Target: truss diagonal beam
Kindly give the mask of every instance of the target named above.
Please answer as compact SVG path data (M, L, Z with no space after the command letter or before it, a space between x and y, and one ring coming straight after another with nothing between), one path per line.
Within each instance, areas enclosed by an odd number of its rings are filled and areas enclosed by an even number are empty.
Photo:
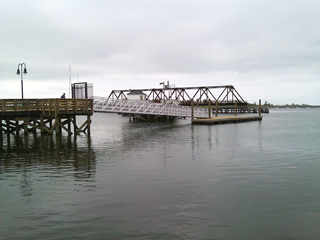
M173 88L166 86L163 88L141 89L133 89L137 91L146 92L146 100L155 101L157 102L162 100L167 101L175 100L185 102L190 102L196 99L203 102L205 100L217 101L220 103L234 103L236 99L238 103L243 104L247 104L241 96L232 85L225 85L223 86L209 86L193 87ZM116 100L124 99L128 99L126 94L133 90L113 90L107 99L118 99ZM219 91L219 89L223 89L220 94L215 92L215 94L211 91ZM190 91L194 91L195 89L195 94L190 94L189 90Z

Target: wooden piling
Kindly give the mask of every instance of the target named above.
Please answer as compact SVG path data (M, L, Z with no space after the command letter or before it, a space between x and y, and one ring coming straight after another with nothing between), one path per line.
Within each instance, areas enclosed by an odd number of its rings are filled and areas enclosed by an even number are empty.
M237 100L235 100L235 116L237 116Z
M218 114L218 100L216 100L215 104L216 102L215 115L217 118Z
M3 141L2 130L2 120L0 120L0 151L3 145Z
M19 125L19 121L16 120L15 122L15 126L16 136L19 136L19 132L20 128Z
M209 114L208 113L210 119L211 117L211 101L209 98L208 103L208 112Z
M259 116L261 116L261 99L259 99Z
M40 131L42 135L44 132L44 118L42 112L40 115Z
M69 116L68 119L68 129L70 133L71 131L71 120L72 120Z
M91 120L90 115L87 115L87 133L90 137L91 131L90 132L91 126L90 128L91 125Z
M194 118L194 106L193 99L191 99L191 120L195 119Z
M74 135L76 136L77 127L76 122L76 116L74 116L73 121L74 132L75 134Z
M28 133L28 127L27 122L25 119L23 124L24 128L24 134L27 135Z

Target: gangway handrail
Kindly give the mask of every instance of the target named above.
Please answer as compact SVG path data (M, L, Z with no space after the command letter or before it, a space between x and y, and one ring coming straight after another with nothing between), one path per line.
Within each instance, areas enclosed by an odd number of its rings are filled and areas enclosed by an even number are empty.
M122 99L124 100L116 99L111 99L100 97L94 99L93 110L96 112L123 113L124 114L140 114L165 116L182 117L192 117L192 108L188 106L182 106L175 103L169 103L171 104L163 103L157 103L150 101L144 100L134 100ZM194 107L193 112L194 110L193 116L196 118L207 118L209 114L208 108Z

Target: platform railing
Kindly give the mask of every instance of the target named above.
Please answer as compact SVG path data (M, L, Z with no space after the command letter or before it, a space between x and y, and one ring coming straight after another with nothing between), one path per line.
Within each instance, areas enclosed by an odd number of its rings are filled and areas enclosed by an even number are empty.
M95 98L93 106L93 110L97 112L124 113L122 114L135 114L158 115L162 116L185 117L192 117L192 108L188 106L182 106L174 103L168 104L151 102L151 101L132 100L124 99L123 100L117 99L99 98ZM207 108L194 107L194 118L207 118L209 114Z
M37 111L45 113L50 112L48 113L65 112L79 112L93 114L93 99L69 99L54 98L50 99L0 99L0 113L19 112L35 112Z

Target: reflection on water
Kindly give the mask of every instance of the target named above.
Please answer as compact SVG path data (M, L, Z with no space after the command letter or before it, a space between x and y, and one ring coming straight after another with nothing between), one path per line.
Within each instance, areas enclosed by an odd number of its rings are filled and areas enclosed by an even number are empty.
M94 114L90 138L85 135L58 138L48 135L41 136L30 133L27 138L12 139L0 154L0 234L3 239L316 239L319 235L319 155L320 133L319 111L275 111L265 116L263 121L223 125L204 126L198 125L192 126L188 120L178 120L170 122L155 122L151 123L129 122L128 119L115 114Z
M94 151L91 146L91 138L86 136L86 144L78 145L77 140L78 136L59 136L46 134L44 135L33 133L27 135L13 138L8 142L6 138L4 141L3 149L0 153L0 180L5 180L9 178L19 178L19 186L21 191L21 195L26 202L30 202L33 194L33 176L35 172L39 173L36 177L49 178L63 178L72 175L75 181L80 181L90 182L89 186L94 188L95 176L96 172L95 155Z

